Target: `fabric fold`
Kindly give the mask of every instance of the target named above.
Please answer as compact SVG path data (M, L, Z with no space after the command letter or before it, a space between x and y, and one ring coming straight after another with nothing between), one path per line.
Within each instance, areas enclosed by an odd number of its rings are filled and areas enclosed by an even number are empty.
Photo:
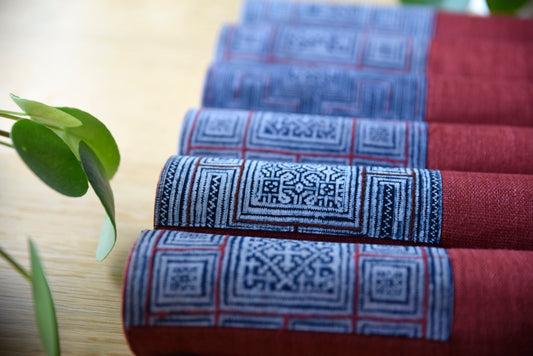
M474 124L489 124L519 126L533 126L533 83L526 80L500 80L482 77L453 76L433 73L423 74L389 74L328 67L316 67L274 64L240 63L214 63L208 72L204 86L202 103L204 107L297 113L417 121Z
M360 242L402 244L427 244L448 247L533 249L533 176L527 175L485 174L421 169L291 163L206 157L173 156L167 162L162 172L157 192L154 227L158 228L229 234L344 242Z
M495 16L485 17L439 11L435 11L431 7L417 6L388 6L357 4L344 4L320 2L300 2L280 1L246 0L243 5L240 21L245 24L258 24L263 23L332 26L362 30L368 30L398 34L429 34L435 38L469 38L496 41L531 42L533 38L533 19L523 19L507 16Z
M344 117L295 114L276 112L262 112L203 108L189 110L183 119L177 155L208 156L290 162L339 164L344 165L372 165L405 168L420 168L480 172L533 174L533 128L524 127L428 123L396 120L360 119Z
M214 62L288 64L321 67L335 67L360 71L380 72L390 74L404 74L431 73L460 76L489 78L499 80L526 79L533 80L533 62L529 60L533 55L533 49L530 43L493 41L465 38L430 38L430 33L421 32L414 34L384 33L377 31L356 30L349 28L321 26L309 26L290 24L253 24L251 25L226 25L220 33L214 58Z
M430 247L409 247L361 244L347 244L191 233L163 230L147 230L142 233L131 253L124 279L123 318L126 337L133 352L140 355L178 354L227 355L265 355L282 354L305 355L343 355L353 349L371 355L380 355L384 352L445 355L454 354L523 354L533 347L530 335L533 330L530 296L533 292L533 276L523 272L533 268L533 252L525 251L446 249Z

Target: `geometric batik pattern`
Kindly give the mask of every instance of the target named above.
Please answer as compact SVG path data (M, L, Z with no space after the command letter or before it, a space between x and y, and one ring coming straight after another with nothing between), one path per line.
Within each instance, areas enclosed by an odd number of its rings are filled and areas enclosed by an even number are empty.
M209 156L258 160L345 165L370 165L405 168L426 168L427 124L422 122L352 118L270 112L255 112L235 110L207 109L191 109L183 119L178 155Z
M426 80L424 74L399 74L361 71L330 66L316 67L297 65L254 63L241 63L221 62L213 65L208 72L203 93L203 107L297 113L415 121L423 121L426 101Z
M231 327L398 336L446 341L450 336L453 311L453 278L448 254L441 248L351 244L203 234L165 230L144 231L134 247L126 273L124 293L124 323L126 328L139 326L204 327Z
M351 166L276 162L207 157L174 156L169 159L162 172L157 193L155 211L155 227L160 228L213 228L227 231L258 230L285 233L297 233L333 236L364 237L436 244L440 241L442 206L442 186L440 173L433 170L368 166Z
M254 24L254 25L225 26L222 30L219 37L215 60L219 62L255 62L337 67L365 71L402 74L421 73L425 71L428 48L429 38L418 35L387 34L342 28L293 25Z
M333 26L363 30L368 30L399 34L423 35L428 36L434 33L435 13L433 9L429 7L405 6L401 7L387 6L372 6L357 4L322 3L304 2L247 0L244 4L241 18L241 22L247 24L263 23L298 24L325 26Z

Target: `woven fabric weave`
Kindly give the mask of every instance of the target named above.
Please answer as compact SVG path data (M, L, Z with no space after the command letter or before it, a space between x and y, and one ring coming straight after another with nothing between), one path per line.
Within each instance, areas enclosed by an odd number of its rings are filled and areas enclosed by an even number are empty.
M318 68L292 65L219 63L211 66L205 82L202 103L204 107L328 115L432 122L533 126L533 83L526 80L502 80L480 77L453 76L433 73L414 75L406 75L362 72L331 67Z
M447 341L452 327L453 303L453 278L449 259L445 250L439 248L335 243L218 235L157 230L143 232L134 248L125 286L124 327L149 326L250 328L273 330L294 330L316 332L395 336Z
M376 6L360 4L347 4L316 2L305 2L245 0L240 20L243 24L259 24L264 23L333 26L358 30L368 30L385 33L402 34L429 34L435 38L467 38L496 41L531 42L533 38L533 20L506 16L495 16L485 17L436 11L429 7L415 6Z
M368 355L398 354L434 355L481 354L485 355L526 354L533 348L533 322L530 317L533 313L530 297L533 293L533 274L523 272L533 270L533 251L447 249L415 247L407 249L380 245L324 244L322 254L358 250L358 260L352 259L346 275L337 269L342 277L361 287L354 292L360 296L352 301L362 313L351 314L351 325L367 325L365 320L384 322L383 315L374 320L371 315L390 303L400 305L407 310L431 295L442 295L438 309L433 303L423 314L441 310L439 327L449 331L449 340L443 342L407 336L409 319L395 317L388 328L365 328L369 335L361 335L358 329L335 328L342 314L332 323L327 323L328 310L312 323L310 314L293 315L290 311L303 308L305 303L296 298L282 298L279 294L300 293L297 288L288 288L308 281L307 289L317 291L312 286L346 288L346 284L311 284L311 276L319 276L317 282L338 275L324 267L342 264L345 259L311 259L314 243L283 240L276 240L164 231L144 231L132 250L124 281L123 316L126 336L132 350L138 355L185 354L218 355L345 355L349 349ZM421 286L430 286L414 304L402 303L416 295L404 289L414 285L394 282L399 280L414 281L421 275L427 276ZM272 301L271 305L255 315L242 301L258 298L258 306L252 303L252 309ZM272 305L282 305L283 323L276 320ZM420 251L429 263L418 269L408 269L418 263ZM240 294L240 287L228 289L228 285L243 286L253 292ZM243 263L236 270L247 269L242 275L234 274L234 263ZM289 244L292 248L276 249L277 244ZM373 332L401 335L384 337ZM310 268L292 269L288 266L307 266ZM323 327L332 328L327 332L316 331ZM262 323L256 322L266 317L274 317ZM371 252L362 260L362 251ZM325 307L336 299L318 305ZM450 278L453 279L453 296L451 292ZM319 263L323 269L312 269ZM237 278L225 278L227 273ZM450 308L453 297L453 316ZM412 319L415 326L420 320ZM308 249L300 250L309 243ZM295 278L300 273L304 278Z
M183 121L178 155L209 156L290 162L339 164L346 165L373 165L395 167L426 168L427 131L427 124L421 122L354 119L346 117L329 117L313 115L303 115L274 112L259 112L211 109L193 109L186 114Z
M497 79L521 79L533 80L533 48L530 43L516 42L488 41L466 38L430 38L430 33L405 34L385 33L374 31L357 31L350 28L307 26L288 24L281 25L271 24L255 24L251 25L227 25L220 32L214 62L288 64L352 69L362 72L366 71L393 74L435 73L448 75L469 76Z
M420 168L482 172L533 174L533 128L505 126L446 124L391 120L357 119L346 117L323 116L272 112L257 112L237 110L207 109L191 109L185 116L182 125L177 155L208 156L290 162L340 164L345 165L372 165L405 168Z
M435 38L466 38L464 37L483 39L495 41L509 41L531 43L533 40L533 19L525 19L509 16L495 16L485 17L443 12L436 13L436 19Z
M404 169L369 166L346 166L273 162L205 157L174 156L169 159L162 173L157 194L155 210L155 227L163 228L219 229L223 231L236 231L241 235L270 233L274 236L309 236L317 239L328 238L334 241L351 241L358 236L384 241L396 241L437 244L440 238L442 201L440 172L418 169Z
M232 159L173 156L168 161L160 178L155 209L155 227L190 231L227 233L231 234L345 242L395 243L407 244L422 243L438 244L443 247L533 249L533 175L519 175L457 172L417 169L287 163Z
M247 24L264 23L284 23L327 26L336 26L354 29L368 29L385 33L404 34L432 34L434 30L434 10L428 7L416 6L396 7L344 4L331 4L310 2L266 1L248 0L244 2L240 21Z

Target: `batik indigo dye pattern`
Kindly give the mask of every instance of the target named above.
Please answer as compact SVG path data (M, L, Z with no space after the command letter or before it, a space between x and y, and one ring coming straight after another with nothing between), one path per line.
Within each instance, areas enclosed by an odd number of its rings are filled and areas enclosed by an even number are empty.
M223 28L219 37L215 60L219 62L255 62L321 66L333 66L360 71L380 72L394 74L425 73L429 44L429 37L400 34L388 34L342 28L293 25L282 25L256 24L252 25L226 26Z
M124 293L124 323L126 328L139 326L194 327L229 327L384 335L447 340L451 333L453 308L453 283L451 266L446 250L438 248L334 243L216 235L156 230L144 231L134 247L126 274Z
M417 169L287 163L207 157L174 156L169 159L162 172L157 193L155 211L155 227L160 228L217 228L229 230L259 230L276 232L280 234L295 233L365 237L437 244L440 240L442 203L442 187L440 171Z
M182 126L178 155L210 156L290 162L335 164L346 165L371 165L395 167L426 168L427 131L427 124L422 122L368 119L282 113L278 112L257 112L234 110L208 109L193 109L186 114Z
M274 64L256 64L217 63L210 68L205 83L203 97L203 106L208 107L315 114L415 121L423 121L426 99L426 82L424 74L406 75L362 72L332 67L312 67Z
M430 35L434 34L435 20L435 11L430 7L404 6L400 7L386 6L370 6L366 5L321 3L311 2L269 1L255 0L249 0L244 3L241 19L241 23L278 23L301 24L344 27L354 29L362 29L399 34Z

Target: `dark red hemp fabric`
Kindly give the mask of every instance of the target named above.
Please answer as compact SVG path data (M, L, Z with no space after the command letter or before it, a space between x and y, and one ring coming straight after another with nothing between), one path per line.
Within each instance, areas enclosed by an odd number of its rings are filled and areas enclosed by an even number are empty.
M519 41L528 42L533 41L533 20L529 19L518 19L514 17L506 16L493 16L487 17L471 16L442 12L438 12L436 16L436 23L435 38L445 38L449 37L456 38L474 38L490 40L511 41Z
M488 77L484 78L479 77L473 78L440 74L428 73L427 78L427 97L425 121L430 122L463 123L529 126L533 126L533 83L526 80L499 80Z
M394 337L367 336L344 334L290 331L277 331L241 328L185 327L133 327L124 331L131 348L137 355L260 355L351 355L355 353L362 355L516 355L529 354L533 348L533 282L533 253L532 251L448 249L448 253L451 261L454 281L454 311L451 338L446 342Z
M533 175L484 174L442 171L442 180L443 212L441 242L441 246L457 246L471 248L496 248L533 249Z
M477 76L495 79L533 79L533 42L526 43L520 42L487 41L469 38L435 38L431 42L426 72L433 73L468 76Z
M533 128L489 125L470 125L429 123L428 131L427 169L480 172L533 174Z

